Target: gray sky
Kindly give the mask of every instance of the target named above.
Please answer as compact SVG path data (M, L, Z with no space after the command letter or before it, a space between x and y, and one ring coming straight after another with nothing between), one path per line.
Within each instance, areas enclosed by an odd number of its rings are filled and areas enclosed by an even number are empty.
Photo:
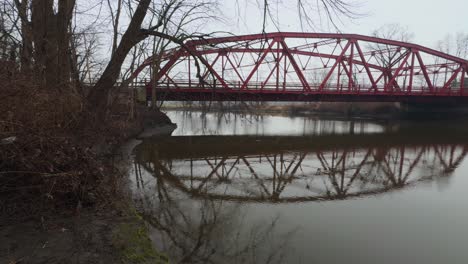
M444 39L449 34L455 34L460 31L468 35L468 0L446 0L442 1L426 0L345 0L349 1L359 1L360 5L356 11L365 15L355 20L345 19L339 26L341 31L345 33L354 33L366 35L370 35L372 31L386 24L397 23L405 27L415 35L412 42L433 48L437 48L437 42ZM230 32L234 34L244 34L261 33L263 18L262 6L263 0L216 0L220 2L218 15L224 22L211 21L202 23L197 30L206 33L217 31ZM279 31L286 31L298 32L302 31L297 10L297 0L269 0L271 4L271 15L279 21ZM87 11L79 19L85 26L95 21L94 13L102 12L98 4L100 0L80 0L80 11ZM110 32L110 20L100 26L101 32L99 41L100 45L99 57L108 58L111 49ZM315 30L307 26L303 31L336 32L335 28L325 22L323 11L321 20L319 11L307 8L309 16L313 18L316 24ZM274 24L269 21L267 28L268 33L278 31ZM129 21L125 16L120 24L121 31L125 30ZM306 2L315 3L317 0L302 0ZM103 13L107 12L104 5Z
M414 33L414 42L430 47L434 47L437 41L443 39L449 33L454 34L458 32L468 33L468 0L446 0L442 1L428 0L369 0L360 2L360 6L356 11L366 14L362 17L354 20L345 19L340 28L342 32L368 35L375 29L385 24L396 23L408 28L409 31ZM216 23L211 25L208 29L228 31L239 34L246 33L257 33L261 30L262 20L261 8L257 5L259 1L254 0L242 2L242 6L237 5L235 0L226 0L226 4L221 6L226 18L226 24L220 25ZM297 15L296 0L279 0L280 3L272 5L272 15L279 18L279 30L284 31L301 31L299 20ZM317 24L317 31L327 32L335 30L318 19L317 12L311 11L311 16L315 17ZM267 31L278 31L270 21Z
M398 23L404 26L407 26L410 31L414 33L414 41L424 45L431 46L437 41L442 39L449 33L463 32L468 33L468 0L445 0L441 1L429 0L376 0L369 1L365 4L369 11L369 16L356 21L354 25L350 25L344 28L349 32L368 33L376 26L388 23Z

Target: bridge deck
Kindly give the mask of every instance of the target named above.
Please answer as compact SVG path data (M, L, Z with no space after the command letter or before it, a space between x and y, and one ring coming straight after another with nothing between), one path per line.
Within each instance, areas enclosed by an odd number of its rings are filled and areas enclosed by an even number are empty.
M243 91L239 90L199 88L156 88L156 100L171 101L279 101L316 102L320 101L327 102L394 102L417 103L463 104L468 102L468 94L461 95L458 91L451 91L446 93L416 92L400 92L396 91L391 93L387 92L371 91L337 91L305 92L302 90L293 90L289 89L285 91L281 90L247 90Z

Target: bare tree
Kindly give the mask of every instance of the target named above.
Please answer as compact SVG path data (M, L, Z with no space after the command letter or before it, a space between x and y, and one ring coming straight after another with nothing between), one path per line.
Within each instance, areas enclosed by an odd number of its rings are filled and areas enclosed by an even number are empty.
M449 54L462 58L468 59L468 33L459 32L454 35L450 34L446 35L443 40L438 41L436 48L440 51ZM441 71L444 71L443 78L443 82L446 83L448 78L448 72L446 67ZM462 80L456 79L452 84L454 87L458 87L461 84L458 82ZM433 80L434 83L438 82L440 77L439 75L434 75ZM446 60L441 61L437 58L436 64L445 63L449 62Z
M19 22L19 18L15 10L15 6L8 2L0 1L0 59L2 64L2 70L7 72L11 75L18 67L19 62L17 58L20 53L21 45L21 40L17 33L17 30Z
M396 64L406 55L405 50L397 50L398 48L387 44L373 43L370 47L374 52L377 63L385 69L386 69L386 73L384 76L384 82L386 83L392 79L392 67ZM414 34L410 32L408 28L403 26L399 24L385 24L372 32L372 36L379 38L408 42L412 40L414 36ZM406 76L404 82L406 85Z
M408 28L403 26L399 24L385 24L372 32L371 35L375 37L386 39L408 42L412 40L415 35L409 31ZM395 52L395 47L385 44L374 43L372 49L376 51L375 55L378 61L382 67L386 68L394 64L399 58L399 53Z
M112 42L111 55L106 67L100 76L90 70L92 64L93 50L97 48L96 33L76 28L75 19L78 0L0 0L14 8L14 13L11 18L21 39L21 64L24 69L32 68L41 82L42 86L63 91L74 86L69 84L82 79L84 75L89 80L93 74L98 77L97 82L86 98L87 112L105 116L109 97L118 79L122 77L122 68L128 60L132 66L137 60L126 58L131 52L134 56L139 48L133 49L147 38L152 37L153 51L156 56L151 74L157 74L162 63L161 58L157 59L172 44L184 47L186 39L205 36L206 34L197 33L193 26L195 22L213 18L214 11L221 0L165 0L161 1L147 0L134 1L126 0L94 0L101 7L106 5L112 28ZM313 10L328 17L333 24L343 16L348 17L354 17L353 2L346 0L296 0L297 11L304 24L312 25L314 21L309 10ZM274 0L263 0L264 14L264 27L267 19L273 18L270 7ZM124 15L128 16L130 22L124 31L120 31ZM194 56L196 66L204 62L203 58ZM125 5L132 11L127 14L123 13ZM87 10L88 15L94 15L93 11ZM246 2L252 0L243 0L237 2ZM102 16L99 12L96 16Z
M52 89L64 90L70 82L71 78L70 51L70 27L73 15L73 11L75 4L75 0L62 0L57 2L52 0L3 0L4 4L15 7L10 14L10 20L13 21L17 32L21 38L21 66L24 71L29 71L32 67L37 77L42 82L43 86Z
M115 1L107 0L107 4L110 12L113 31L112 44L112 55L114 54L117 48L119 32L119 24L121 15L122 7L123 0L119 0ZM116 7L113 6L112 2L116 2Z
M309 0L295 0L294 4L295 4L300 24L303 30L307 28L315 30L326 27L338 30L343 23L344 20L358 18L364 15L356 11L359 6L360 8L360 3L356 1L344 0L321 0L317 1ZM279 30L279 18L273 14L276 14L280 13L282 8L289 7L293 4L289 1L269 0L263 0L260 5L263 12L263 16L262 31L265 32L268 21L272 22L276 29ZM243 1L238 1L241 6Z
M173 23L177 18L173 20L167 18L183 7L191 13L201 14L202 10L209 12L212 5L216 5L216 1L205 0L203 1L198 0L193 1L171 0L164 1L163 5L159 5L157 10L150 8L152 0L141 0L136 7L128 27L122 37L119 44L102 75L88 96L88 111L98 113L98 119L104 119L106 113L108 98L120 74L121 68L127 56L134 46L150 36L165 39L180 46L184 46L184 41L194 35L179 30L180 34L176 35L176 33L169 34L162 30L165 24L169 25ZM149 11L158 15L158 19L144 28L144 20Z
M459 32L454 35L450 34L446 35L444 39L437 42L437 49L445 53L453 55L461 58L465 58L468 59L468 33Z

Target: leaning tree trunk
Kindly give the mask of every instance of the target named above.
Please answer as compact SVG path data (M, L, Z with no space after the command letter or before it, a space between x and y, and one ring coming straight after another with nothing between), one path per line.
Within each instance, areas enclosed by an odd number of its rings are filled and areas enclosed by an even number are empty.
M95 85L90 92L87 98L87 111L96 118L95 121L101 121L105 119L107 111L110 93L114 87L120 73L121 68L128 54L134 46L146 37L146 35L142 33L141 27L150 4L152 0L140 0L140 1L129 25L111 59L103 73Z

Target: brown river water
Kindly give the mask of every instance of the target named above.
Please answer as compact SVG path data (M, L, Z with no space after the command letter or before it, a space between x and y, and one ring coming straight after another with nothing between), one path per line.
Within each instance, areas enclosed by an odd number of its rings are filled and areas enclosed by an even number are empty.
M166 114L179 126L170 135L148 138L135 148L131 177L137 207L150 227L150 234L156 248L168 255L172 263L458 263L468 263L468 130L467 121L384 121L365 119L324 119L294 116L244 115L239 114L170 111Z

